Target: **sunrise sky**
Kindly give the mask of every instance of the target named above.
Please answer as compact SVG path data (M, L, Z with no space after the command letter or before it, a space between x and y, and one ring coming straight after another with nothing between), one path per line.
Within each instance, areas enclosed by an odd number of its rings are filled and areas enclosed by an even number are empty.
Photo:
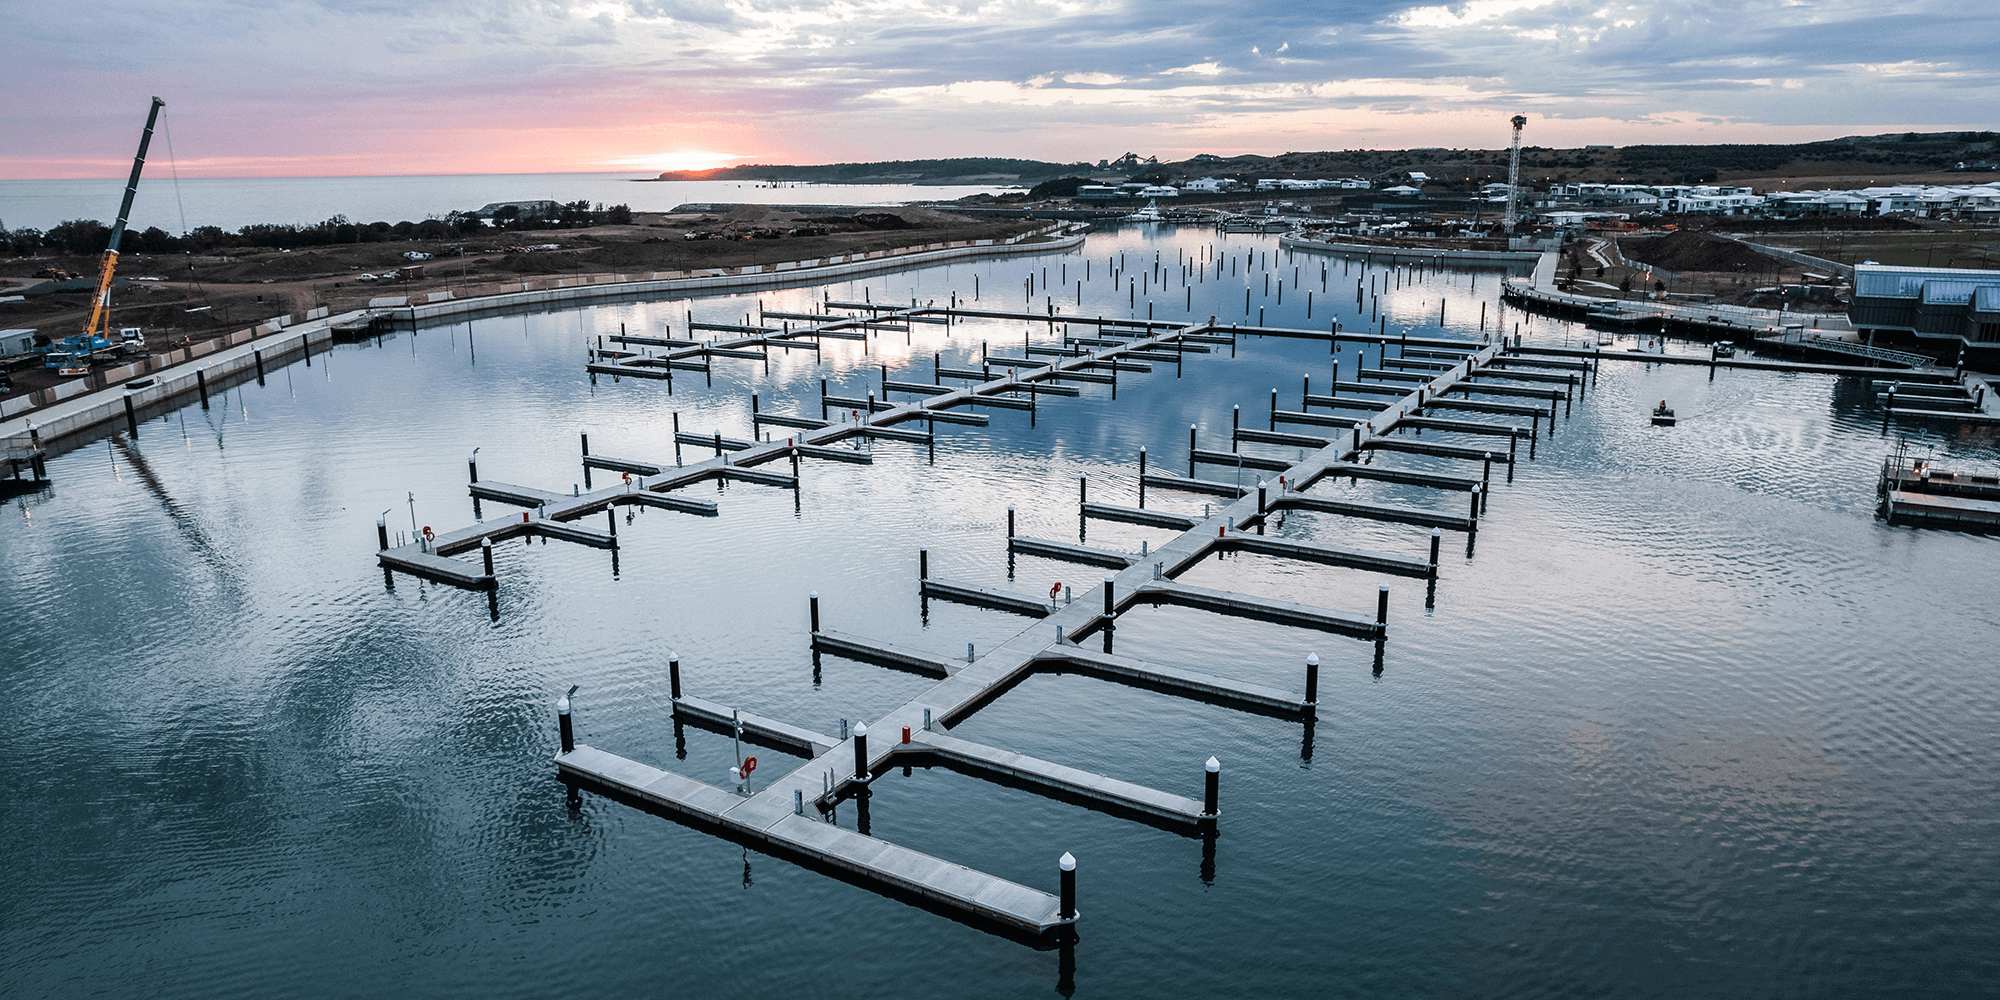
M128 167L150 95L162 96L182 177L625 171L639 174L749 162L803 163L980 155L1094 161L1132 151L1176 160L1192 154L1412 146L1503 147L1508 115L1528 114L1530 143L1788 142L1895 131L1994 128L2000 101L2000 13L1978 2L1846 0L1469 0L1465 3L1007 0L928 3L911 0L268 0L190 4L165 0L103 0L81 14L11 18L0 44L0 178L118 177Z

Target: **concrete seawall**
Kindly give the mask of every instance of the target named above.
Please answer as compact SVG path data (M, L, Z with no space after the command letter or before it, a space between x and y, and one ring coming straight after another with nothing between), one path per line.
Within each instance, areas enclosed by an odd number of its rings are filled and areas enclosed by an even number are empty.
M1311 240L1284 234L1279 240L1280 248L1356 257L1388 263L1411 262L1432 263L1454 266L1533 266L1541 257L1541 251L1466 250L1416 247L1404 248L1371 244L1357 244Z

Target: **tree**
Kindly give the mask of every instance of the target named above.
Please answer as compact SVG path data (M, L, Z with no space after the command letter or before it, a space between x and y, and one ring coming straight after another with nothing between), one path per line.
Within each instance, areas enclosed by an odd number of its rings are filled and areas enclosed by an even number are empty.
M65 221L50 229L45 236L46 244L70 254L96 254L106 250L110 230L100 222L93 219Z
M1080 187L1094 182L1088 178L1072 176L1044 181L1032 187L1028 193L1029 199L1039 199L1065 197L1075 197Z
M138 249L150 253L164 253L179 250L179 241L158 227L149 227L136 235Z
M1621 279L1620 286L1621 292L1628 293L1632 290L1632 277L1628 274Z
M16 229L6 234L6 247L19 256L29 256L44 245L44 235L40 230L29 227Z

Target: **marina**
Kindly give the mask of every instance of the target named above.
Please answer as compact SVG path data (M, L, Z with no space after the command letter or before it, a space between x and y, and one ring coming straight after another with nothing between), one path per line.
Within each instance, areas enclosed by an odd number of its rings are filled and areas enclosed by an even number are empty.
M524 916L613 993L670 973L693 986L763 991L840 967L858 944L884 955L855 987L884 990L978 960L994 970L967 992L1312 990L1281 929L1368 924L1310 944L1358 990L1410 996L1466 990L1468 965L1427 956L1440 939L1465 950L1478 980L1544 975L1551 958L1506 946L1522 918L1601 951L1565 966L1586 989L1622 981L1636 955L1678 986L1714 981L1655 940L1682 942L1734 981L1773 986L1836 954L1961 952L1981 930L1941 908L1869 904L1902 881L1926 899L1991 867L1956 822L1907 807L1916 796L1985 794L1955 763L1989 743L1984 677L1951 657L1996 624L1978 606L1916 613L1901 593L1980 580L1991 540L1878 517L1883 441L1909 435L1948 469L1987 469L1991 443L1889 413L1882 374L1680 364L1586 348L1568 323L1526 317L1522 344L1436 325L1437 302L1476 318L1468 276L1436 272L1376 317L1241 304L1265 268L1219 283L1206 241L1172 233L1093 233L1077 250L850 283L415 322L288 360L195 399L113 416L45 450L46 485L22 498L7 558L57 582L9 591L32 616L20 653L45 658L79 628L79 588L124 560L159 568L126 602L152 607L172 589L221 595L133 652L121 682L186 710L132 723L161 739L219 712L249 728L211 741L199 771L225 788L176 851L228 851L259 867L309 855L350 892L302 915L272 897L254 910L288 934L330 919L362 927L384 891L472 864L446 909ZM331 943L305 970L385 986L423 948L498 959L490 923L441 921L411 945L381 937ZM1207 265L1212 297L1150 323L1123 285L1159 252ZM76 751L87 728L57 709L74 677L23 690L14 728ZM274 743L354 782L331 800L265 774ZM1828 930L1800 956L1738 955L1724 939L1770 943L1764 917ZM175 642L232 667L239 691L181 692ZM694 945L670 964L603 962L603 953L668 938ZM23 890L85 940L118 932L54 897ZM1888 690L1917 742L1872 738ZM244 654L228 637L266 628L286 638L279 654ZM1890 670L1875 655L1893 647L1942 665L1918 677ZM1894 880L1864 864L1891 842L1916 855ZM142 871L173 868L108 839L95 847ZM831 913L840 933L792 935L799 912ZM521 992L502 969L469 978L496 996ZM1226 969L1200 957L1205 937L1246 957ZM1806 862L1840 870L1836 880L1777 881ZM1665 395L1680 426L1654 430L1645 412ZM1625 834L1576 833L1609 808ZM1075 271L1093 255L1098 271L1075 306ZM254 504L230 493L244 477L270 486ZM784 934L782 954L727 942ZM1032 272L1036 297L992 298ZM977 313L953 300L985 278Z

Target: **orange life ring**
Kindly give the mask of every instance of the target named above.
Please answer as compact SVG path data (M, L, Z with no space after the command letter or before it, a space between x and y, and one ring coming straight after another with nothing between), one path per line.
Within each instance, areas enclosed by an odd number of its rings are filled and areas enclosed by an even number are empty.
M434 540L434 534L431 526L424 526L422 529L422 534L427 542Z
M1053 599L1060 595L1064 585L1059 581L1052 586L1049 596Z
M744 758L739 770L741 775L746 779L756 769L757 761L754 756L749 756Z

